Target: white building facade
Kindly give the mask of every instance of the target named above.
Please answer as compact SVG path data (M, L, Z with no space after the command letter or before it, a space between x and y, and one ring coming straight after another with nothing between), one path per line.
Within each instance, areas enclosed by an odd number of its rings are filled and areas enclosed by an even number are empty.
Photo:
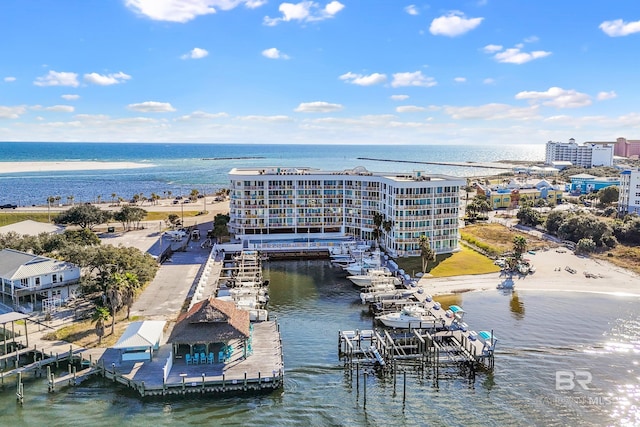
M74 297L80 285L81 269L71 263L9 249L5 249L0 252L0 297L3 304L9 306L20 312L45 311L53 310L61 305L70 298Z
M309 239L352 236L359 239L375 240L374 214L381 214L387 226L380 228L382 246L393 256L414 256L420 254L419 239L421 235L429 236L431 247L438 253L448 253L458 249L460 189L467 183L464 179L440 175L426 175L421 172L403 173L372 173L361 167L342 171L325 171L307 168L235 168L229 172L230 185L230 231L237 239L266 241L286 238Z
M585 143L579 146L572 137L568 143L548 141L546 145L545 156L545 164L551 165L555 162L571 162L573 165L587 168L601 166L613 166L613 157L614 145L605 143Z
M640 170L626 170L620 173L619 201L618 199L618 212L622 215L634 213L640 214Z

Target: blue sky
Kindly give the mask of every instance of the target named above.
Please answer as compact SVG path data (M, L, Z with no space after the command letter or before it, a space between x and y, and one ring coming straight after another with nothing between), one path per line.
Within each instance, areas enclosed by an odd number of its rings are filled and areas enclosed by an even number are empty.
M0 141L72 141L381 144L541 144L547 141L613 141L618 137L640 139L639 77L640 11L636 0L597 1L593 2L524 0L433 0L425 2L388 0L359 0L283 2L268 0L2 0L0 8Z

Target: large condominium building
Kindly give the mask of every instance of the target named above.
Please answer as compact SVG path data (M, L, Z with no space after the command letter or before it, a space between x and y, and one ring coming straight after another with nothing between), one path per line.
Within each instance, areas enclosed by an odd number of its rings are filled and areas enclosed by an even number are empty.
M383 247L393 256L412 256L420 254L419 239L421 235L429 236L431 247L438 253L447 253L458 249L459 189L467 183L464 179L439 175L426 175L421 172L403 173L372 173L361 167L342 171L325 171L307 168L235 168L228 173L231 182L230 203L230 232L243 242L249 239L268 239L299 238L305 239L349 236L374 241L377 227ZM375 227L374 216L384 220L383 226Z
M640 140L628 140L622 137L616 140L614 147L614 155L624 157L636 157L640 156Z
M607 143L598 143L586 142L582 145L578 145L572 137L568 143L548 141L546 145L545 164L551 164L554 162L561 162L568 161L577 166L588 168L598 166L609 166L613 165L613 144Z
M633 213L640 214L640 170L626 170L620 173L620 184L619 191L618 210L621 215Z

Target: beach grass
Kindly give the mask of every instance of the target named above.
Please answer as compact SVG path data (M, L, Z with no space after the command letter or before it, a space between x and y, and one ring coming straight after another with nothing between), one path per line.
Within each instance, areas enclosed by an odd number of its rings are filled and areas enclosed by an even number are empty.
M50 223L49 218L49 214L41 212L0 212L0 226L3 226L12 224L27 220L31 220L46 223ZM55 217L56 214L51 214L51 218Z
M549 242L545 241L533 236L508 228L501 224L494 223L484 224L469 225L459 231L462 239L494 256L498 256L506 252L513 250L513 238L518 235L524 236L527 240L529 249L533 249L539 247L548 246Z
M630 246L619 244L616 247L605 252L601 253L596 253L589 255L595 258L605 261L622 268L630 270L640 275L640 246Z

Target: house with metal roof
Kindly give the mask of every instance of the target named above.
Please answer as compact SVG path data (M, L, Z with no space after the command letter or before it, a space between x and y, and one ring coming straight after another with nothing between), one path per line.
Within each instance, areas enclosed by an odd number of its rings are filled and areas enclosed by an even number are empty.
M13 307L14 310L26 313L37 311L50 312L59 307L69 299L74 297L78 291L81 273L80 268L71 263L33 254L26 253L11 249L3 249L0 253L0 296L2 304Z
M0 227L0 234L4 234L13 232L21 236L36 236L43 233L50 234L59 234L64 232L65 228L57 225L30 220L25 220L20 222L15 223Z

